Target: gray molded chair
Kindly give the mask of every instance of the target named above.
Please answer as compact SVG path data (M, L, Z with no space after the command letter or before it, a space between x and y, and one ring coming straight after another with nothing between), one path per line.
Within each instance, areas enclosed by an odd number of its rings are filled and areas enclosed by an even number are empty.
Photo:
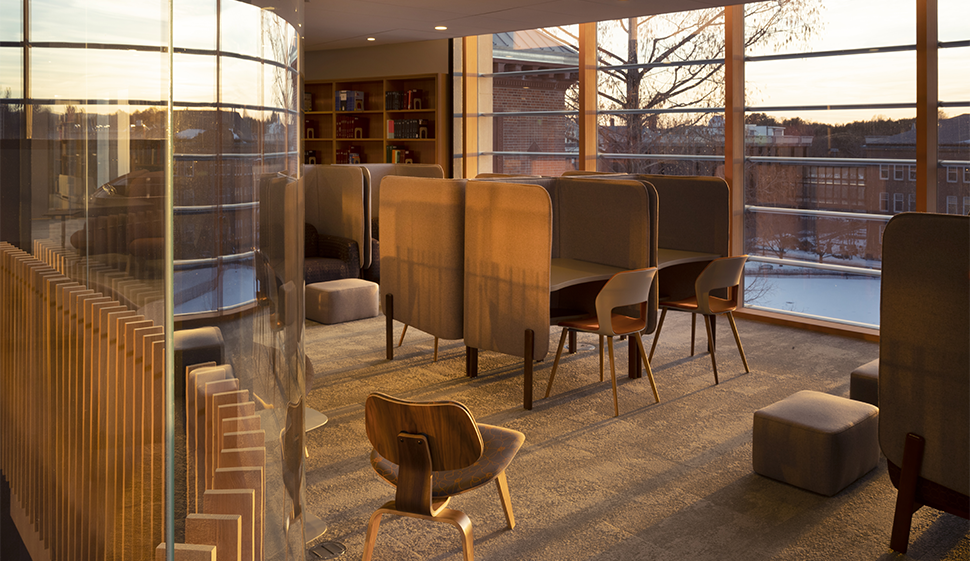
M582 317L563 320L558 323L563 329L545 396L549 397L560 359L567 333L571 330L595 333L600 336L599 352L600 360L600 380L603 381L603 338L607 336L609 351L615 414L618 417L618 405L614 359L613 337L627 335L637 343L655 399L658 403L660 399L650 365L646 358L640 333L646 327L647 315L647 303L657 271L656 266L617 273L610 278L597 295L595 302L596 314ZM615 311L615 309L639 304L639 317L631 317Z
M363 561L368 561L372 557L382 514L392 514L451 524L461 531L465 561L473 561L473 538L471 521L463 512L446 508L452 496L478 488L494 480L497 485L509 528L515 525L505 471L524 441L524 435L519 431L478 423L463 404L452 401L423 402L403 400L379 393L371 393L365 403L365 423L367 435L374 448L370 461L378 475L396 487L395 500L386 503L372 514L367 528Z
M681 300L660 302L661 314L649 357L652 360L667 311L672 310L692 313L691 340L691 357L694 353L696 317L698 313L703 314L708 337L708 347L711 357L715 383L718 384L718 377L715 352L712 335L711 317L718 315L726 315L728 319L746 372L750 372L732 313L737 307L740 281L748 255L743 255L713 259L695 280L695 295ZM713 296L709 293L719 289L727 289L730 295L727 299Z

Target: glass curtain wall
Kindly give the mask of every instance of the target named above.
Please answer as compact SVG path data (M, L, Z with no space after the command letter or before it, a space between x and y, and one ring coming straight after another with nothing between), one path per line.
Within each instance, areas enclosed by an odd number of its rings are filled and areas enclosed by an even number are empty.
M112 0L0 0L0 304L16 317L3 325L0 404L0 465L16 536L34 559L146 559L179 543L241 549L251 560L305 557L303 494L304 357L302 347L302 262L302 230L286 224L301 224L299 117L301 0L275 0L257 5L229 0L151 0L135 3Z
M515 175L560 175L563 171L576 169L578 153L578 68L577 25L497 34L492 35L492 72L485 75L492 83L491 110L481 116L491 120L492 150L483 155L491 157L491 173Z
M917 12L937 3L917 4L914 0L862 1L849 4L819 0L785 0L747 4L744 9L744 163L742 208L734 212L744 222L734 250L748 254L744 307L866 328L878 328L882 232L893 214L928 208L944 213L970 213L970 79L965 69L970 67L970 7L958 0L938 0L939 41L926 47L938 61L938 99L920 107L917 96ZM597 23L596 171L724 176L725 132L725 86L724 58L726 34L723 9L707 9ZM938 116L937 161L917 155L917 114ZM917 180L926 165L930 185L925 196L917 192ZM509 169L514 173L537 173L537 167ZM571 102L569 108L581 114L590 109ZM580 54L576 39L562 39ZM504 38L493 36L496 52ZM498 86L486 94L498 96Z
M917 12L914 0L894 0L889 3L817 4L807 17L806 32L796 40L781 44L754 45L746 49L745 68L746 85L745 251L752 256L747 271L748 283L756 288L746 292L745 306L827 318L874 327L878 326L882 231L892 214L916 210L916 157L915 132L908 141L902 140L914 127L916 114L916 20L898 16ZM755 33L758 19L750 16L760 5L747 5L745 36Z

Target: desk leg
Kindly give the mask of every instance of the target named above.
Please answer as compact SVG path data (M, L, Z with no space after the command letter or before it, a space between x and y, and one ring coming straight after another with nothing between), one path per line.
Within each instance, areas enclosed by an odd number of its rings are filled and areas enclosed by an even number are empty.
M533 407L533 393L534 339L535 335L533 330L527 329L524 334L524 395L523 402L525 410L531 410Z
M393 294L386 294L384 310L386 321L386 360L393 360Z
M575 330L568 330L568 337L569 353L572 354L577 351L577 336Z
M631 379L636 379L642 377L642 363L639 356L639 351L637 346L631 338L627 337L628 341L629 357L628 370L628 374Z
M473 378L477 376L478 370L478 349L466 346L466 376Z

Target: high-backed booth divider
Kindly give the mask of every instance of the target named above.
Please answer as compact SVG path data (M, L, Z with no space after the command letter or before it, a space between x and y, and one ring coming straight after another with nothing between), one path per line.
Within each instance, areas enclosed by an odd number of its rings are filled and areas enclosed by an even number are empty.
M357 241L360 269L370 268L372 258L371 241L371 191L365 187L364 174L359 167L345 166L309 165L304 167L305 203L305 221L314 227L319 234L348 238Z
M387 323L387 359L393 359L393 319L442 339L451 340L463 338L463 316L465 179L420 179L397 176L384 178L381 229L382 246L380 296Z
M542 186L496 182L470 181L467 186L465 216L465 343L468 348L496 351L524 358L524 387L523 404L526 409L532 409L533 381L533 362L544 358L547 353L550 318L550 273L553 237L553 210L550 196ZM468 368L469 375L477 375L477 360L472 359ZM473 351L469 358L478 357Z
M444 178L443 168L437 164L382 164L338 164L333 167L356 167L362 170L364 176L365 186L369 189L372 208L372 217L375 219L379 218L380 197L383 178L387 176L402 176L415 177Z
M898 493L889 547L904 554L907 550L913 513L923 505L970 519L970 343L970 217L921 213L906 213L894 216L886 226L883 243L878 389L879 421L879 445L887 459L890 478Z
M477 375L477 350L491 350L525 358L524 403L526 409L532 408L532 363L547 355L550 320L562 308L574 315L592 312L596 293L607 277L564 287L551 285L553 259L575 260L621 270L651 266L654 262L656 242L650 217L656 215L656 198L649 183L638 180L575 178L517 178L515 183L496 181L439 180L419 178L387 177L382 187L380 234L382 238L386 274L382 275L381 295L387 317L388 359L393 358L392 323L395 319L444 339L464 338L467 349L466 370L469 376Z

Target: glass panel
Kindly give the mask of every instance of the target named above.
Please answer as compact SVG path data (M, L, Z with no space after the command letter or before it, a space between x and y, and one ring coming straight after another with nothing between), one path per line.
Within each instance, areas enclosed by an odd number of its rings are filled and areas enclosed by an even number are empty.
M745 306L789 313L820 319L837 320L867 327L879 327L880 281L879 277L759 262L748 260L745 269Z
M83 43L150 46L156 47L168 44L168 3L161 0L147 0L136 2L120 2L116 0L87 0L83 2L64 2L60 0L30 0L31 42Z
M255 6L239 2L221 2L221 16L222 36L221 49L225 52L254 57L262 56L261 47L263 10ZM282 36L279 40L285 40Z
M779 3L750 3L745 5L745 26L746 56L754 56L807 52L817 52L901 45L916 45L915 20L915 0L861 0L853 2L823 2L802 1Z
M0 21L0 41L7 41L20 42L23 38L23 4L22 0L0 0L0 13L4 14Z
M939 75L939 97L942 102L961 102L965 104L970 102L970 73L964 69L970 68L970 47L940 49L938 53ZM966 108L952 110L964 112Z
M35 99L61 100L117 100L161 101L167 98L168 80L161 80L163 70L167 72L167 56L163 53L126 50L77 49L69 48L42 48L36 47L31 50L31 97Z
M173 0L172 4L173 8L174 18L177 24L173 29L173 39L175 48L215 50L216 46L217 27L216 22L216 10L217 4L215 0Z
M745 76L749 94L746 99L748 106L780 106L909 103L915 103L915 78L916 58L914 52L898 52L788 60L748 62L745 66ZM900 109L879 109L880 113L890 116L898 116ZM800 115L798 110L779 114L784 117L794 117Z
M617 173L630 173L670 175L713 176L723 177L723 158L717 158L709 160L698 160L683 156L666 158L646 157L635 155L611 155L598 158L598 171Z
M263 104L261 83L262 63L229 57L223 57L221 61L222 67L222 73L220 101L225 104L255 107Z
M174 54L174 73L173 80L174 98L177 103L209 103L216 98L216 57L209 55L183 54L178 53Z
M941 42L964 41L970 38L970 31L967 24L970 19L970 5L966 2L962 0L938 0L938 12L939 16L938 23L938 37Z
M19 48L14 48L0 47L0 98L7 98L18 99L23 97L23 50Z

